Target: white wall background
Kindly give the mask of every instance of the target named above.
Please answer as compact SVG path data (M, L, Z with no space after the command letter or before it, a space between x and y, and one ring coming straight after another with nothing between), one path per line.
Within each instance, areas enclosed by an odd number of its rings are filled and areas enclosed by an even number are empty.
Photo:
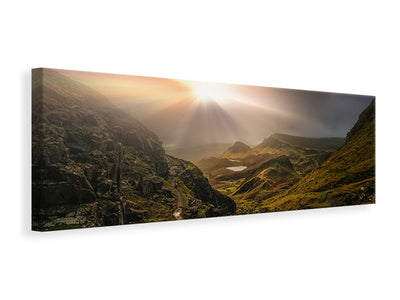
M399 299L400 266L399 227L399 102L400 52L399 39L400 17L396 1L197 1L15 1L3 1L0 8L1 140L1 245L0 249L1 299L263 299ZM30 70L34 67L47 67L281 87L377 95L377 205L352 207L165 223L47 233L30 233Z

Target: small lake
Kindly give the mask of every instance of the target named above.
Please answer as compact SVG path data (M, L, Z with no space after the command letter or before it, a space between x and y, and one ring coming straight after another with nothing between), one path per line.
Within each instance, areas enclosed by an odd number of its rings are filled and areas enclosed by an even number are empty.
M226 169L231 170L236 172L241 171L247 168L246 166L237 166L233 167L226 167Z

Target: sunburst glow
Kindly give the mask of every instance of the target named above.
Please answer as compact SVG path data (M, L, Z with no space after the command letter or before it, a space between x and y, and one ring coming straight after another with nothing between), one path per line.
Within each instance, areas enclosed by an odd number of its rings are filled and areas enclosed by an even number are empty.
M228 100L232 100L235 96L232 90L230 90L228 86L222 85L214 84L199 82L190 82L189 84L197 100L205 102L206 101L214 100L219 103L224 102Z

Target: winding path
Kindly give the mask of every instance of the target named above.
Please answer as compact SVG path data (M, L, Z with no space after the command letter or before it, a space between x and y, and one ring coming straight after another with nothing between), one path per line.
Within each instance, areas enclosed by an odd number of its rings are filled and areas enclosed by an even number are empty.
M183 220L182 214L183 202L183 198L181 193L176 186L176 182L177 178L176 176L172 181L172 186L178 196L177 203L177 208L173 213L174 217L178 220Z

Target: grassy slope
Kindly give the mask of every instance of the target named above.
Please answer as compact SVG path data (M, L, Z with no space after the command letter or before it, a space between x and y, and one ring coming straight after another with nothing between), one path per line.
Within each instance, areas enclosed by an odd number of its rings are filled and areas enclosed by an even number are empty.
M252 149L243 143L238 142L233 145L219 158L207 158L199 162L199 166L210 180L214 188L234 199L237 204L237 213L249 213L257 210L260 205L260 201L277 195L284 192L300 179L303 176L318 166L325 160L339 147L344 143L344 138L309 138L293 136L281 134L274 134ZM248 168L240 172L234 172L226 169L226 167L235 165L246 165ZM278 158L284 156L290 159L289 164L283 160ZM233 158L235 161L228 160Z
M236 201L238 208L238 213L250 213L255 211L263 199L271 197L288 189L302 177L294 170L292 165L287 157L282 156L271 160L263 164L244 180L237 188L231 197Z
M264 200L261 206L261 211L274 211L335 206L340 205L345 205L369 203L373 203L375 198L374 194L375 188L375 102L372 102L368 108L361 114L358 121L348 135L345 144L326 161L320 166L307 175L284 194L280 195Z

